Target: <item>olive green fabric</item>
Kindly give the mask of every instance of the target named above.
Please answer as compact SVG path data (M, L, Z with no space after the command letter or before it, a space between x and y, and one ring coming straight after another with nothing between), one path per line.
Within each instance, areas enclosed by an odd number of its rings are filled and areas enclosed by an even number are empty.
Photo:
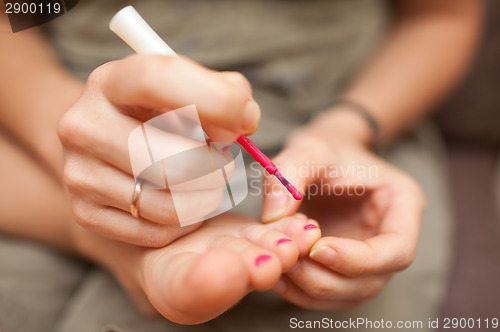
M132 4L168 44L177 52L216 70L236 70L242 72L251 82L256 100L260 103L262 110L262 120L258 131L251 139L262 149L278 149L290 131L308 118L311 112L321 111L330 105L346 82L372 52L384 34L389 17L389 11L384 0L222 0L212 1L200 0L178 1L170 0L108 1L82 0L76 8L49 26L49 33L62 59L78 77L85 80L93 69L106 62L118 59L134 52L107 27L111 17L126 4Z
M277 152L290 131L304 123L310 114L327 108L355 72L372 53L384 35L390 18L390 11L385 2L376 0L177 0L153 1L81 0L76 8L47 26L47 32L61 59L74 74L84 80L94 68L108 61L121 58L133 52L108 29L108 23L114 13L126 4L132 4L175 50L209 67L220 70L239 70L249 78L263 112L260 128L251 139L268 153ZM429 198L429 207L424 217L421 240L415 262L410 269L395 276L382 295L353 311L337 312L317 312L300 309L269 293L252 293L237 306L211 322L193 327L176 325L164 319L150 320L142 317L113 278L101 269L95 267L88 274L82 262L73 262L55 252L7 239L0 239L0 329L4 332L62 332L115 331L138 332L175 331L272 331L287 330L290 317L302 319L361 317L386 320L425 319L435 316L444 288L449 259L450 225L440 151L435 149L439 140L432 129L425 129L397 145L388 153L387 158L416 177L423 186ZM251 194L240 208L257 215L261 198ZM29 317L30 321L24 321L18 317Z

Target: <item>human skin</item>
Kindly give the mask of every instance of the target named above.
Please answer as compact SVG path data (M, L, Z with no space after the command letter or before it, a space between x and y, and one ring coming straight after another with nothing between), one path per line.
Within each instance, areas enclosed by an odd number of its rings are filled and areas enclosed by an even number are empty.
M366 120L348 106L341 104L321 114L291 135L284 149L274 160L291 183L304 190L309 186L323 182L346 190L357 185L367 190L363 195L320 195L298 202L274 185L275 192L264 196L263 220L268 222L299 210L308 213L319 221L323 232L323 238L316 243L307 259L303 259L276 285L275 290L288 300L302 307L317 309L338 309L351 307L353 301L361 302L374 297L382 291L392 274L409 266L414 258L421 216L425 203L424 195L415 181L382 160L371 151L371 145L387 144L427 115L438 101L451 90L465 70L472 56L480 34L482 11L482 2L473 0L413 1L397 1L397 19L389 37L377 53L343 93L343 97L362 105L379 124L381 136L376 138ZM354 164L367 170L374 167L378 172L366 177L355 175L327 176L313 172L313 168L339 169L348 170ZM311 176L298 177L286 172L299 170ZM266 188L272 188L277 180L266 177Z
M140 310L147 315L161 315L177 323L194 324L209 320L224 312L241 300L246 294L254 290L268 290L275 284L282 274L294 264L299 256L306 256L321 234L316 222L308 219L303 215L288 217L270 226L265 226L256 218L227 214L211 219L196 231L165 247L156 249L137 246L102 237L79 226L73 219L70 203L64 189L40 164L7 138L0 134L0 150L5 159L0 165L0 178L4 189L0 193L0 209L2 213L2 232L9 235L39 241L93 262L110 271L128 292ZM47 237L45 233L51 233L54 237Z
M392 139L426 115L432 105L452 87L465 68L478 35L481 2L477 0L464 0L414 1L399 1L400 12L391 34L378 53L354 81L344 95L363 104L380 124L386 139ZM41 36L36 33L27 32L14 35L2 34L0 38L7 51L0 54L3 75L0 81L0 106L2 110L1 125L27 146L33 154L39 156L56 176L61 174L62 157L60 144L55 129L63 114L80 96L82 85L64 71ZM311 125L317 137L320 152L329 149L337 156L337 163L342 155L352 159L359 159L379 166L384 174L394 173L404 184L400 189L410 196L407 200L416 212L424 202L413 182L372 155L367 147L372 139L370 131L364 120L349 111L339 113L337 109L324 115L328 117ZM307 283L318 276L316 266L306 261L311 267L299 270L306 272L298 274L289 273L285 289L278 289L286 299L305 307L342 307L342 301L333 305L340 287L347 292L347 296L358 301L374 295L384 287L386 277L371 284L374 291L362 295L348 284L356 278L347 276L345 284L335 289L331 287L331 274L321 274L322 283ZM34 220L26 219L22 224L1 220L0 231L66 247L67 239L58 236L67 226L68 219L46 220L55 227L28 227ZM404 262L389 259L366 270L370 273L379 271L387 274L401 269L411 262L415 235L419 220L414 220L412 225L400 235L412 241L405 252L409 253ZM302 161L299 152L303 148L301 144L289 143L276 163L285 168L288 164L294 167ZM273 201L273 197L265 197L264 219L270 221L280 217L275 211L280 210L282 202ZM364 260L344 260L345 264L341 271L360 271L358 264ZM337 233L336 244L356 233L357 224L352 228ZM330 245L342 253L330 237L325 237L314 249ZM291 215L300 206L286 203L287 208L280 213ZM384 249L384 252L401 250L396 241L393 247ZM344 148L331 145L336 141L345 142ZM243 88L242 80L239 76L233 83ZM358 246L366 242L365 235L358 238ZM318 285L318 289L303 289L305 285ZM290 179L295 185L302 179ZM335 269L335 265L329 262L328 267ZM352 154L346 153L352 145ZM292 156L286 161L284 156ZM382 225L382 220L378 220L378 225Z
M135 55L108 63L93 71L79 99L64 115L58 125L58 133L64 148L64 181L69 190L76 219L82 226L104 236L137 245L152 247L162 247L197 228L200 224L180 228L177 216L185 214L178 210L179 201L175 207L170 190L144 190L141 196L140 217L135 219L130 212L131 193L135 185L129 153L129 134L144 122L168 111L179 108L184 105L195 105L204 129L213 141L232 143L239 135L252 133L256 129L260 116L260 109L253 99L250 84L241 74L230 72L215 72L182 57L169 57L154 55ZM198 209L214 207L209 212L217 208L218 187L199 198L201 190L183 195L186 208L192 207L195 200ZM182 146L185 151L200 144L178 135L160 132L165 148ZM190 167L199 167L199 163L189 162L178 166L187 173ZM219 155L217 151L212 151L212 159ZM132 81L127 77L136 77Z

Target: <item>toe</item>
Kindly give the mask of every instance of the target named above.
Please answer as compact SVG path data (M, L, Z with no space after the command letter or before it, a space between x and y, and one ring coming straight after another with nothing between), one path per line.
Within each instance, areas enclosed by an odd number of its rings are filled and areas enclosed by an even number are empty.
M298 258L299 254L299 247L297 243L288 236L283 233L265 225L253 225L245 228L241 231L241 235L246 239L256 245L274 253L278 256L281 266L282 271L287 271L294 265Z
M271 251L256 245L246 239L230 236L221 236L213 240L210 246L213 250L215 248L230 251L239 255L242 262L244 262L248 272L250 280L250 288L258 290L265 290L270 289L279 278L282 272L281 263L279 257Z
M248 291L249 278L247 268L238 254L225 250L213 249L202 254L190 253L176 254L170 257L164 255L154 262L150 269L149 276L145 276L145 287L146 293L151 302L160 313L169 320L181 324L198 324L209 320L224 312L240 300Z
M321 238L321 232L318 222L312 219L305 218L301 216L290 216L266 225L276 230L285 234L292 239L298 244L300 256L306 256L315 242Z

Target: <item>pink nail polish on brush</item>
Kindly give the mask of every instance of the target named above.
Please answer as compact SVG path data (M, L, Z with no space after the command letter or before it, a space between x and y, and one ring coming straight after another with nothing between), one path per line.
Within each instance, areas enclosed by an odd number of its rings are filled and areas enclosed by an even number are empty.
M237 141L264 169L270 174L275 176L292 195L296 200L302 200L302 194L279 172L277 168L267 156L261 151L245 136L241 135L237 140Z

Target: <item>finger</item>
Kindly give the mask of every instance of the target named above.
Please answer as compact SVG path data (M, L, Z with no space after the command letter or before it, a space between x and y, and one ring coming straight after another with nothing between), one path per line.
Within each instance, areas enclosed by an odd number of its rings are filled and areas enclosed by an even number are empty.
M284 274L281 279L277 282L273 288L273 291L295 305L302 308L314 310L327 310L350 309L358 306L362 301L352 301L332 300L318 299L308 294L301 289Z
M135 218L129 213L115 208L98 206L82 200L72 201L75 218L82 227L95 233L105 237L140 246L159 248L167 245L186 234L190 233L202 225L200 223L184 227L157 224L141 218Z
M222 187L211 190L188 191L143 189L139 201L140 208L139 212L141 217L155 223L174 225L180 225L179 217L189 216L191 220L196 220L210 214L218 208L224 196ZM85 167L85 163L77 170L73 166L70 171L72 175L71 179L66 178L66 183L71 193L97 205L114 207L130 213L131 200L136 183L132 177L111 166L103 164L97 166ZM89 172L93 173L93 177L88 177ZM185 218L180 221L186 222Z
M290 280L294 282L300 289L313 298L321 300L331 300L354 301L365 300L373 298L379 294L384 288L390 278L390 274L379 275L366 277L352 278L341 275L309 259L300 259L287 274Z
M309 142L302 142L290 145L275 158L273 160L284 177L301 192L304 193L308 185L318 177L319 175L310 168L318 164L324 164L321 159L328 155L327 148L321 141L312 140ZM297 212L301 202L294 199L275 177L266 173L264 179L264 197L262 215L263 222L271 222Z
M203 176L213 171L214 165L225 165L227 173L231 176L233 166L230 160L230 153L221 154L214 149L206 148L206 143L184 137L152 127L148 128L146 135L140 122L111 109L95 110L93 114L78 112L78 108L83 106L77 106L77 109L70 110L75 114L63 120L59 128L59 133L62 143L71 150L93 156L98 159L106 162L129 174L135 174L161 188L165 187L166 183L179 183ZM217 188L224 184L209 178L203 178L207 181L197 183L197 190ZM165 171L168 181L164 177L163 171ZM165 158L169 159L162 163ZM67 156L66 160L71 160Z
M325 237L316 242L311 251L310 258L325 265L332 270L348 276L363 276L400 271L408 267L412 262L415 254L424 202L419 189L407 187L394 192L392 201L379 227L379 234L364 241L360 241L337 237Z
M253 99L250 84L240 73L221 73L207 69L185 58L179 57L168 57L156 55L133 55L122 60L113 62L99 68L94 75L102 86L104 96L113 104L121 106L140 106L157 109L175 109L194 104L198 111L202 125L212 139L216 141L233 142L240 134L251 134L256 130L260 117L260 109ZM230 136L218 133L217 128L221 128L230 132Z

